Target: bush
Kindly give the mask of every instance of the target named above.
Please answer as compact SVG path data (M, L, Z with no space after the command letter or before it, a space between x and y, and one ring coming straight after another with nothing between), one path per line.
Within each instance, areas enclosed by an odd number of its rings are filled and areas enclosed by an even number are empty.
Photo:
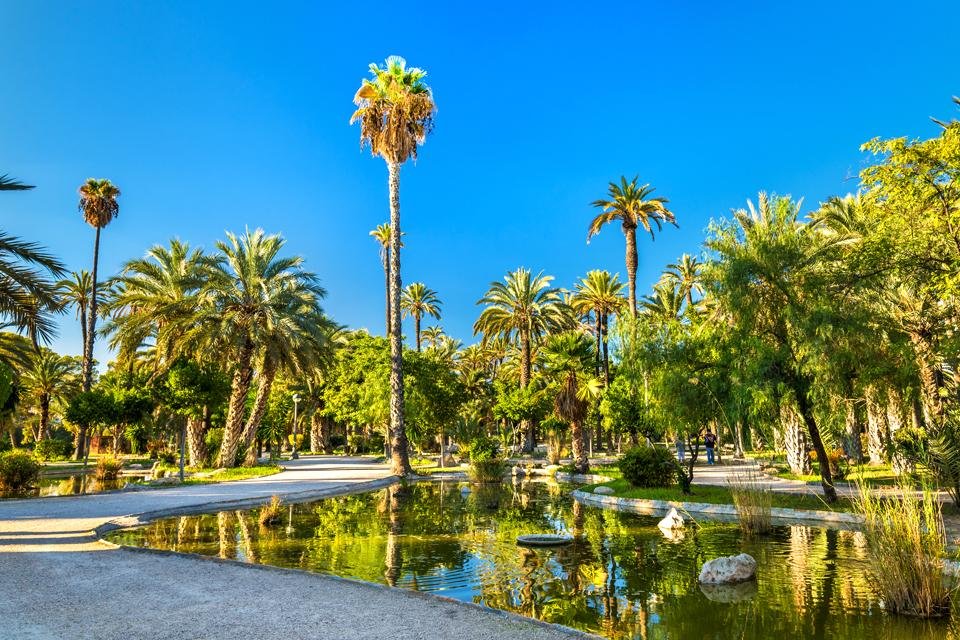
M65 440L53 438L47 438L36 443L34 447L34 455L43 460L52 460L63 459L69 457L72 451L73 447L71 442Z
M21 450L12 450L0 454L0 489L14 493L27 490L39 480L42 465L39 460L31 453Z
M500 482L506 465L499 455L499 441L486 437L479 437L470 442L466 449L470 462L469 474L472 481L481 483L490 482Z
M650 446L641 446L633 449L625 453L618 463L620 469L624 478L633 486L650 488L661 487L668 487L674 484L682 470L670 450L664 447Z
M106 456L98 459L96 470L96 478L101 481L115 480L120 474L123 464L123 460L110 456Z

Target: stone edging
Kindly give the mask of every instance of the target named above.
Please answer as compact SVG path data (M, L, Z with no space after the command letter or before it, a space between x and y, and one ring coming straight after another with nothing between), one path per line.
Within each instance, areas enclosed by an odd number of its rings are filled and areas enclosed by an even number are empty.
M583 503L608 509L645 515L663 515L673 507L682 512L722 518L736 518L738 514L735 505L626 498L594 494L580 490L576 490L570 493L573 498ZM862 524L863 520L861 516L851 513L814 510L802 510L783 508L771 508L771 515L774 520L797 522L821 523L829 525L856 526Z
M329 574L187 553L118 544L103 539L103 535L118 530L139 527L159 519L180 515L193 515L211 512L255 507L269 502L272 496L256 497L183 506L115 518L100 525L93 530L99 544L119 550L171 557L177 557L236 566L263 571L304 574L320 580L330 580L391 593L403 597L412 597L448 603L504 618L514 622L546 628L580 640L603 640L598 636L583 632L561 624L547 622L502 610L431 593L416 591ZM389 476L379 479L327 488L292 493L281 496L285 503L295 503L362 493L390 486L405 479L399 476ZM436 478L426 477L406 478L408 482L454 479L459 477Z

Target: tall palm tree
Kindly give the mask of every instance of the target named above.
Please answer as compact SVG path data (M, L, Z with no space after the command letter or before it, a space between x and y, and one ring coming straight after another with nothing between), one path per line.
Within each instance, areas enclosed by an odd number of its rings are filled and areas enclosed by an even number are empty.
M485 342L494 337L501 336L510 341L519 344L521 357L519 377L521 389L529 385L532 374L532 348L549 332L571 328L574 324L571 310L563 301L563 293L550 285L554 277L540 273L535 276L526 268L520 268L506 276L503 282L493 282L485 295L476 304L485 306L474 326L474 334L482 334ZM532 422L525 420L523 426L526 436L525 449L532 452L535 436Z
M635 176L630 182L622 176L619 184L611 181L608 188L608 199L598 199L591 204L602 211L591 221L588 231L587 242L608 223L619 220L626 240L626 266L628 278L628 293L629 305L632 315L637 316L636 275L638 262L636 229L641 226L655 239L653 225L661 231L664 223L676 224L675 214L667 208L668 199L661 197L652 197L654 190L649 184L638 185L639 178Z
M88 316L88 325L83 354L83 391L89 391L92 383L93 351L95 339L98 300L97 287L99 254L101 231L119 214L119 206L117 199L121 193L119 189L107 179L98 179L90 178L78 189L79 197L78 209L87 223L95 229L95 239L93 261L91 276L91 291ZM80 459L81 452L76 452L77 459Z
M610 382L608 340L609 316L622 310L625 303L622 292L625 285L619 281L619 276L604 270L592 270L575 285L575 290L571 300L574 310L583 315L592 314L595 322L596 358L596 368L598 377L603 372L604 385L608 386Z
M319 301L325 294L315 275L303 269L303 258L298 256L280 257L285 241L278 235L267 235L260 229L239 236L228 233L226 242L218 241L220 260L217 268L212 270L201 293L201 303L198 315L190 320L191 326L184 336L184 344L209 344L227 359L233 372L228 410L218 464L223 467L235 467L238 449L243 443L247 395L253 380L255 356L275 338L277 331L298 332L304 319L290 316L303 313L305 309L318 309Z
M65 271L63 265L43 248L35 243L25 241L0 231L0 321L9 322L22 332L27 333L36 346L40 342L47 342L56 334L51 314L60 309L51 277L61 277Z
M407 68L404 58L392 56L387 59L384 68L372 63L369 68L372 78L364 79L354 98L357 108L351 118L351 123L360 122L361 146L369 145L373 155L382 157L388 165L390 202L390 294L391 394L390 403L393 467L395 473L403 475L411 473L404 419L400 297L402 284L400 270L400 243L401 237L399 184L400 168L410 158L416 159L418 146L423 144L432 127L436 108L430 88L425 82L426 72L416 67Z
M588 375L594 356L590 338L574 331L551 336L546 342L543 351L546 371L560 385L555 399L554 408L557 415L570 424L574 467L577 473L586 473L589 468L584 423L588 410L590 397L598 395L600 387L600 381Z
M668 265L664 275L664 280L670 283L678 289L681 296L685 298L689 307L694 306L693 293L702 295L704 291L701 276L701 264L697 258L684 253L677 262Z
M421 352L421 319L425 314L440 320L442 304L435 291L420 282L416 282L407 286L403 291L400 304L404 313L403 317L413 316L415 325L415 342L417 351Z
M39 421L36 440L40 441L48 437L51 405L67 398L73 393L79 390L81 369L76 357L62 356L47 348L42 348L38 351L34 352L28 367L21 371L21 380L25 393L37 402L39 409Z
M15 191L30 190L36 188L32 185L28 185L21 182L10 177L9 174L0 175L0 191Z

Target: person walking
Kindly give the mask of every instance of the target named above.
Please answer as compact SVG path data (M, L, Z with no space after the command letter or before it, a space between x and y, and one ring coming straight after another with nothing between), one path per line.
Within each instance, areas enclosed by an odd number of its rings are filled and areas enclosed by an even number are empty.
M675 444L677 455L678 460L681 464L685 462L685 443L682 434L678 431L675 437Z
M706 450L708 464L713 465L715 462L715 448L717 441L717 437L708 427L704 439L704 443Z

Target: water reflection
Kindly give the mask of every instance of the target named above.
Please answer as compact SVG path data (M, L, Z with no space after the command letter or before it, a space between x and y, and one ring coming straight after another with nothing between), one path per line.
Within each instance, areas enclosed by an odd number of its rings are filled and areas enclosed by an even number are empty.
M871 595L865 579L862 541L857 533L796 526L780 528L767 538L745 540L734 525L708 524L675 540L664 539L654 519L599 510L570 501L561 486L527 482L494 486L469 487L455 483L421 484L291 506L285 528L259 528L256 511L184 517L161 521L139 530L113 534L116 541L325 572L440 594L594 632L610 638L908 638L915 639L958 637L948 624L888 616ZM759 581L733 587L701 588L696 578L701 564L712 557L748 552L759 561ZM533 550L516 546L515 537L524 533L571 533L575 542L562 548Z

